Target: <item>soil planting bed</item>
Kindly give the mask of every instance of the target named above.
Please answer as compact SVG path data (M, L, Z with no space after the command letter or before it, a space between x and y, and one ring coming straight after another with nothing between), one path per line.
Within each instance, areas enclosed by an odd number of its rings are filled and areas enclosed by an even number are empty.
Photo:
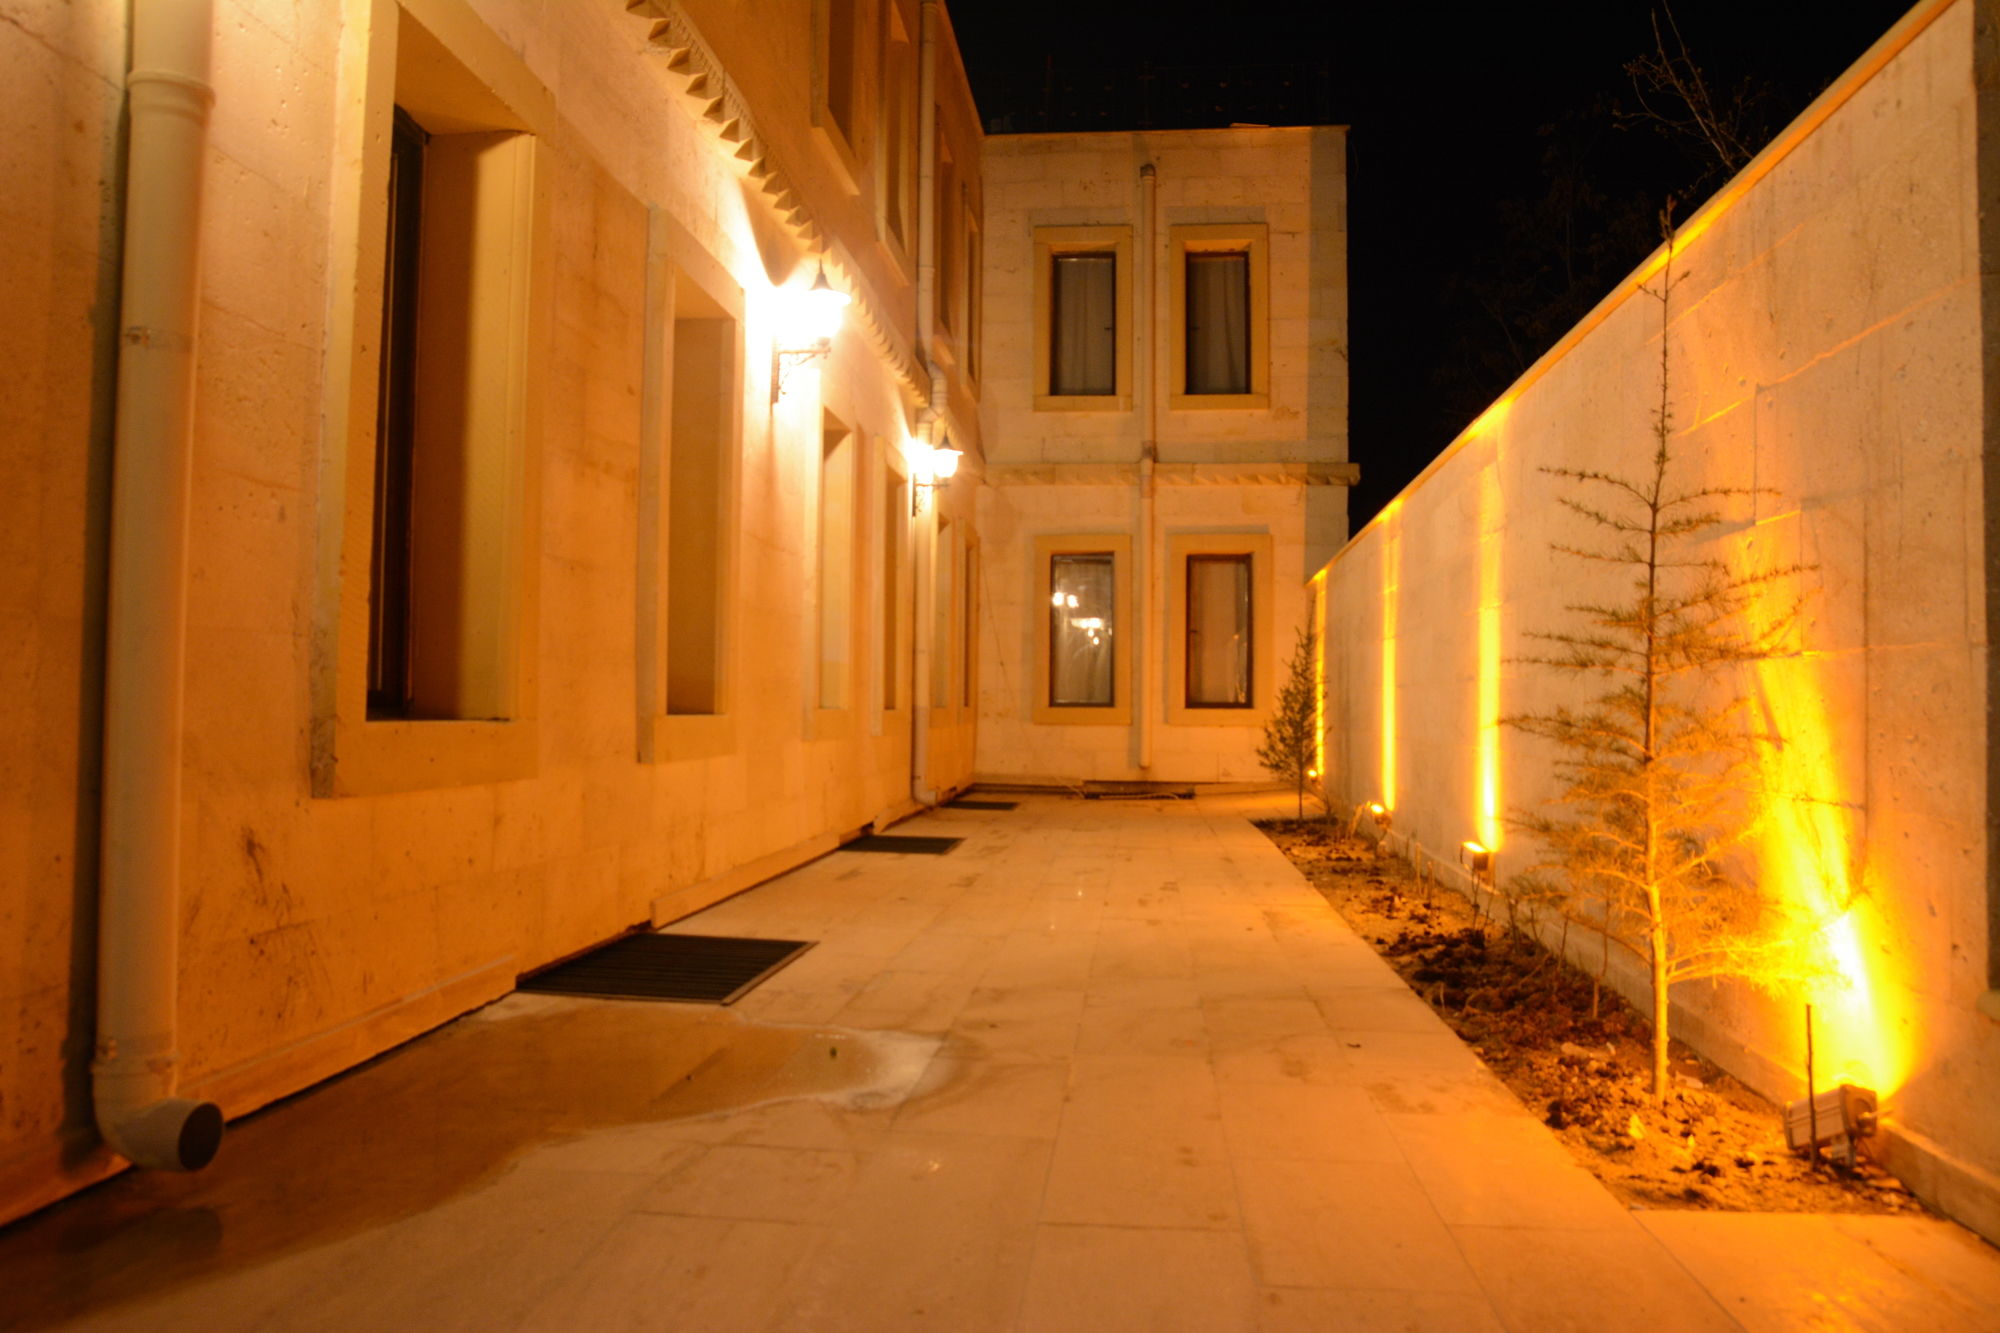
M1650 1096L1650 1031L1644 1019L1609 990L1592 1017L1592 979L1558 963L1539 945L1514 937L1452 890L1418 880L1408 863L1374 853L1373 846L1321 821L1275 820L1259 825L1346 920L1612 1192L1630 1206L1770 1212L1913 1212L1923 1208L1896 1179L1864 1160L1855 1171L1828 1163L1818 1170L1785 1148L1779 1109L1676 1041L1671 1052L1674 1087L1661 1107Z

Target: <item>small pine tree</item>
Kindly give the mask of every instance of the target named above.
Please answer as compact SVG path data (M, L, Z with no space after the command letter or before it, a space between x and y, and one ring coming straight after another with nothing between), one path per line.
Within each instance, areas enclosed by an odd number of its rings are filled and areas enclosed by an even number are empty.
M1615 943L1649 966L1653 1033L1652 1094L1663 1099L1668 1086L1669 990L1680 981L1733 974L1764 984L1809 974L1795 924L1727 865L1727 853L1750 833L1755 747L1766 740L1749 722L1750 699L1728 689L1740 667L1781 653L1797 603L1752 627L1746 614L1802 571L1798 566L1747 574L1693 548L1698 536L1722 522L1716 506L1752 493L1741 489L1682 485L1673 480L1668 323L1674 259L1670 213L1661 218L1669 249L1660 284L1644 290L1661 304L1659 400L1653 415L1651 468L1635 478L1588 470L1543 469L1578 489L1560 502L1606 535L1602 545L1554 545L1565 556L1628 571L1633 592L1625 600L1569 606L1581 628L1532 635L1554 651L1526 662L1610 682L1588 707L1509 717L1508 724L1559 746L1557 814L1517 814L1508 822L1538 839L1548 854L1515 888L1602 932L1606 962Z
M1294 783L1298 801L1298 818L1303 818L1303 799L1309 780L1316 776L1313 767L1317 744L1316 628L1310 613L1300 628L1294 652L1286 667L1286 678L1266 726L1257 755L1264 767L1280 780Z

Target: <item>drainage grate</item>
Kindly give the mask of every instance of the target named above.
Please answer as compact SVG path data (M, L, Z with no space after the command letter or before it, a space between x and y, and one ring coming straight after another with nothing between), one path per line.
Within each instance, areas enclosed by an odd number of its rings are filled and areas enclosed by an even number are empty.
M622 937L586 954L521 980L519 990L576 996L730 1004L810 948L814 942L696 935L640 933Z
M1192 799L1195 794L1192 785L1131 781L1088 781L1083 784L1083 796L1087 799Z
M858 852L944 855L954 848L964 839L952 837L898 835L868 835L844 844L840 850Z
M1012 811L1018 808L1019 802L966 798L958 798L947 803L947 808L954 809L985 811Z

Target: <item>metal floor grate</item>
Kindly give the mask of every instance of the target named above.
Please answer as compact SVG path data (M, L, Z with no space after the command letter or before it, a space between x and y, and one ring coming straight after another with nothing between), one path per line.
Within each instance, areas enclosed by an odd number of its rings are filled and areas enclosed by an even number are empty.
M1012 811L1018 808L1019 802L969 798L959 798L946 803L946 808L983 811Z
M521 980L518 988L523 991L588 997L658 1000L721 1004L732 1003L811 947L814 942L696 935L640 933L621 937L597 949Z
M845 843L839 850L855 852L917 854L926 855L944 855L964 840L957 837L898 835L869 835Z

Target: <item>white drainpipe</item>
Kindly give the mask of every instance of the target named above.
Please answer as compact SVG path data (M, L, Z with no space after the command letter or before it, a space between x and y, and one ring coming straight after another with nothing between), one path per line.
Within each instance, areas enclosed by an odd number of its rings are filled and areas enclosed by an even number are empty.
M1157 354L1155 349L1156 219L1157 174L1154 163L1146 162L1140 168L1139 250L1135 288L1135 388L1141 403L1142 436L1137 480L1139 527L1134 573L1138 657L1135 684L1134 715L1137 731L1137 766L1149 775L1153 765L1156 714L1160 706L1159 668L1165 649L1161 619L1157 614L1155 539L1155 466L1157 459Z
M176 1098L181 739L185 592L200 200L209 112L210 0L133 0L128 98L129 128L114 457L106 661L94 1112L102 1136L113 1149L140 1166L192 1170L208 1164L219 1145L223 1117L215 1104Z
M934 446L940 381L930 353L934 332L938 219L935 200L937 124L935 97L939 10L937 0L922 0L919 61L918 228L916 307L917 353L932 400L919 413L917 437L924 446ZM929 732L932 712L931 656L936 597L934 591L938 493L933 489L927 510L919 516L913 585L911 715L912 719L911 798L924 807L936 804L939 795L930 782Z

